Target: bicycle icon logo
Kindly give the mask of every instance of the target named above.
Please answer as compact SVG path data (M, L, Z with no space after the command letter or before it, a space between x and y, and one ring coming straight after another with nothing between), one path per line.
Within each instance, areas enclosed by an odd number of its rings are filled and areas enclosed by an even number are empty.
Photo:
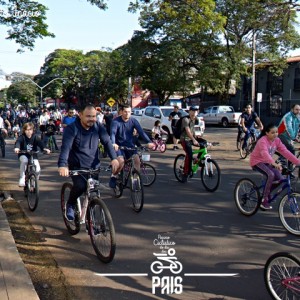
M152 253L156 256L157 260L152 263L150 269L151 267L151 271L155 274L160 274L163 270L168 269L174 274L179 274L182 270L183 269L182 264L178 261L176 256L174 256L176 252L175 249L171 248L169 250L168 248L168 253ZM163 264L165 263L166 265Z

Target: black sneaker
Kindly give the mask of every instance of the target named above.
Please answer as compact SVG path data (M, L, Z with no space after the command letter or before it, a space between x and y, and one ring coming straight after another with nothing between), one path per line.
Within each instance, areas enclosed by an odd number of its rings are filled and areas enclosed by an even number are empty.
M186 183L187 181L188 175L182 174L182 183Z

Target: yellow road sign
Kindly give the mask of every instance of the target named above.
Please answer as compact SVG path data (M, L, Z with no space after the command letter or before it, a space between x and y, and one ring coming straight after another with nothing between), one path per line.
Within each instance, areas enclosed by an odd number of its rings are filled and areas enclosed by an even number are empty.
M111 97L107 100L107 104L111 107L115 104L116 101Z

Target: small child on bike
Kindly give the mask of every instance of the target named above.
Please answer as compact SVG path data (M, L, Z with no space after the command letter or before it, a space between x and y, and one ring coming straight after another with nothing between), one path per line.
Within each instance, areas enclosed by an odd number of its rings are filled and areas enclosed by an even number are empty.
M23 125L22 129L22 133L16 141L14 151L16 153L18 153L18 157L20 162L20 171L19 186L24 188L25 184L25 173L30 155L31 154L25 153L19 153L20 151L37 151L39 146L41 151L45 151L48 155L50 152L50 150L45 148L43 143L39 137L34 133L34 127L33 123L28 122ZM41 169L38 159L37 154L33 154L34 158L34 163L36 167L36 172L39 173Z
M161 127L161 122L158 120L156 120L154 124L154 127L152 129L152 138L155 139L159 139L161 138L161 134L167 134L165 135L169 134L164 130Z
M45 146L47 147L49 138L52 136L52 138L55 148L55 150L59 150L57 144L55 136L56 128L54 121L51 117L46 125L45 130L44 139L43 141Z
M273 124L269 124L264 128L258 141L253 151L250 156L250 165L253 169L258 171L266 176L266 182L263 194L263 198L261 206L262 209L267 210L272 209L269 202L271 190L277 187L272 185L274 181L278 181L282 179L281 170L282 172L282 166L273 159L273 155L278 152L287 159L296 165L300 165L300 161L288 150L278 137L278 130L277 126Z

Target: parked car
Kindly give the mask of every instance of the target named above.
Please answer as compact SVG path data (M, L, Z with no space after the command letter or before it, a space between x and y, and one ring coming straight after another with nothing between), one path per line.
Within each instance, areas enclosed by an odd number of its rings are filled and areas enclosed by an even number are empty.
M200 114L203 118L206 124L213 124L217 125L219 124L223 126L223 127L227 127L230 125L238 125L239 116L243 113L239 112L235 112L233 107L224 105L222 106L211 106L207 108L205 108L203 113Z
M161 124L161 128L167 132L168 134L167 142L172 142L172 133L171 122L169 118L170 113L174 110L174 106L149 106L144 109L143 115L132 115L132 117L136 118L139 122L144 131L151 137L151 131L153 127L156 120L160 120ZM198 119L199 121L197 126L195 126L195 131L196 135L201 136L204 134L205 124L202 116L199 116ZM183 117L189 114L182 109L179 109Z

